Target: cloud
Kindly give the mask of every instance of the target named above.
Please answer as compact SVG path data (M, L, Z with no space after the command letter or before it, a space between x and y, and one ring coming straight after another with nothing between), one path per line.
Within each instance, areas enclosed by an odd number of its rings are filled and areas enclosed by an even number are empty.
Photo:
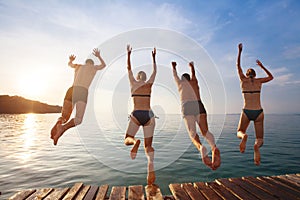
M300 45L296 46L290 47L285 47L283 52L283 56L287 59L296 59L300 58Z

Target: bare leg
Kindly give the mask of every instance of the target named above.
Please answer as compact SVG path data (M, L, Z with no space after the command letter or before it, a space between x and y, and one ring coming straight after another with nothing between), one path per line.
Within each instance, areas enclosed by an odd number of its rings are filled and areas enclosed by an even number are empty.
M208 114L201 114L197 116L197 122L201 131L201 132L203 136L209 144L211 148L212 154L212 169L215 170L221 165L221 162L220 151L217 147L215 143L215 140L213 134L208 130L207 115Z
M58 140L64 133L67 130L82 123L82 122L86 107L86 103L81 101L80 101L76 103L76 113L75 118L71 119L70 121L63 125L59 123L57 125L57 129L56 134L54 137L53 135L54 145L56 145L58 141Z
M124 142L126 146L130 145L134 145L133 146L130 153L131 159L135 159L137 154L138 149L140 144L140 140L136 140L135 137L136 134L139 128L139 127L134 121L132 116L128 125L126 133Z
M249 119L248 118L245 114L246 113L242 112L240 118L239 124L238 126L237 137L241 139L240 146L240 152L243 153L244 153L246 148L246 144L248 136L246 133L246 130L250 123Z
M260 151L259 149L263 144L264 130L263 125L264 117L264 113L261 113L255 121L254 124L255 128L256 138L254 146L254 162L256 165L260 165L261 156L260 155Z
M191 140L192 142L201 154L202 162L207 166L210 168L212 168L212 163L210 158L208 157L206 148L201 144L200 139L197 133L196 132L196 120L195 116L191 115L189 115L184 117L184 121Z
M155 119L153 118L151 118L150 123L146 126L143 127L144 135L144 145L145 151L147 158L148 162L147 169L148 173L147 178L147 184L149 185L153 185L156 179L154 165L154 148L152 147L153 137L155 125Z
M73 108L72 102L67 100L64 100L64 103L62 109L62 114L60 118L58 119L56 123L51 130L51 139L53 139L54 135L56 135L57 126L58 124L62 124L68 121L72 112Z

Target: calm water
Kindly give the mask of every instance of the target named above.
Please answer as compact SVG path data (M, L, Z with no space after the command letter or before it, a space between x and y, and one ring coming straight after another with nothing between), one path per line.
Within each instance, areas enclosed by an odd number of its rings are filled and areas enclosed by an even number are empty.
M23 115L0 115L0 189L2 193L0 199L6 199L18 190L33 188L60 187L70 187L77 182L83 182L87 184L98 185L102 184L119 185L146 184L146 159L142 148L140 148L136 160L132 161L129 157L129 147L124 146L123 142L124 132L127 123L126 119L117 123L102 120L89 122L85 121L78 129L69 130L60 140L58 146L54 146L49 138L49 132L58 115L54 114L27 114ZM258 167L253 164L253 146L254 142L253 125L248 128L249 137L245 154L240 154L238 147L240 142L235 136L239 115L226 115L223 127L223 116L214 115L209 117L210 127L218 139L217 144L221 150L222 166L216 171L212 171L204 166L200 160L199 154L191 144L183 125L180 115L169 115L161 116L157 123L153 146L156 150L155 163L157 178L156 182L162 190L163 194L169 194L168 183L180 182L212 181L217 178L222 178L248 176L275 175L300 172L300 122L300 115L265 115L265 143L262 149L262 165ZM142 131L136 136L142 138Z

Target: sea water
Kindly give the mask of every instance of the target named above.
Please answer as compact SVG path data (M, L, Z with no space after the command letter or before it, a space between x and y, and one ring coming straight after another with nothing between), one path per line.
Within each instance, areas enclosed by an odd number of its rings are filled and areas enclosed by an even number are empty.
M55 147L50 137L50 131L59 114L21 114L19 115L0 115L0 193L0 199L6 199L19 190L34 188L63 187L70 187L77 182L94 185L108 184L112 186L146 185L146 169L147 160L144 152L142 140L136 160L131 160L129 154L131 148L124 145L124 136L128 120L125 118L118 123L101 120L91 122L86 120L78 127L68 130L61 138ZM214 134L221 153L222 164L215 172L208 168L202 162L199 153L192 144L185 129L181 115L171 115L161 116L157 119L153 145L155 153L156 183L165 195L170 194L167 184L176 183L206 181L212 181L218 178L223 178L249 176L264 176L296 173L300 173L300 115L292 114L288 115L270 114L265 114L265 131L264 144L261 150L261 166L255 166L253 160L253 146L255 138L253 124L251 123L248 129L249 136L245 153L241 154L239 150L239 140L236 136L239 114L221 116L213 115L208 116L210 129ZM137 134L137 138L143 139L143 133L141 129Z

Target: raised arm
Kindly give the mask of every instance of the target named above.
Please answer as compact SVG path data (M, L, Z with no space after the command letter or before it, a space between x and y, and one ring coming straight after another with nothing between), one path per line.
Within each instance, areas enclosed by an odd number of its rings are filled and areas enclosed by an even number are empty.
M241 58L241 54L242 50L243 47L241 42L238 46L238 53L237 62L237 66L238 74L241 81L242 79L246 78L242 70L241 65L241 60L240 62Z
M269 82L269 81L273 80L273 76L270 71L267 70L259 60L256 60L257 65L261 67L266 73L268 76L263 78L259 78L259 80L263 83Z
M131 63L130 59L132 48L130 45L127 45L127 64L128 74L129 80L131 84L135 81L136 81L133 75L133 73L131 69Z
M93 55L96 56L99 60L101 64L99 65L94 66L98 69L96 70L100 70L104 68L105 66L106 68L106 64L102 57L101 57L99 49L95 48L94 50L93 48Z
M177 72L176 67L177 63L173 61L171 64L172 64L173 72L173 76L175 80L175 81L177 84L177 86L180 82L180 80L177 74Z
M75 57L73 54L69 56L69 60L68 65L73 68L76 68L82 65L78 64L74 64L73 62L76 58L76 55Z
M194 62L193 61L189 63L189 65L191 69L191 73L192 75L191 80L197 80L195 73Z
M153 66L153 71L148 81L146 82L150 83L154 83L154 82L156 75L157 71L156 58L156 48L154 48L152 52Z

